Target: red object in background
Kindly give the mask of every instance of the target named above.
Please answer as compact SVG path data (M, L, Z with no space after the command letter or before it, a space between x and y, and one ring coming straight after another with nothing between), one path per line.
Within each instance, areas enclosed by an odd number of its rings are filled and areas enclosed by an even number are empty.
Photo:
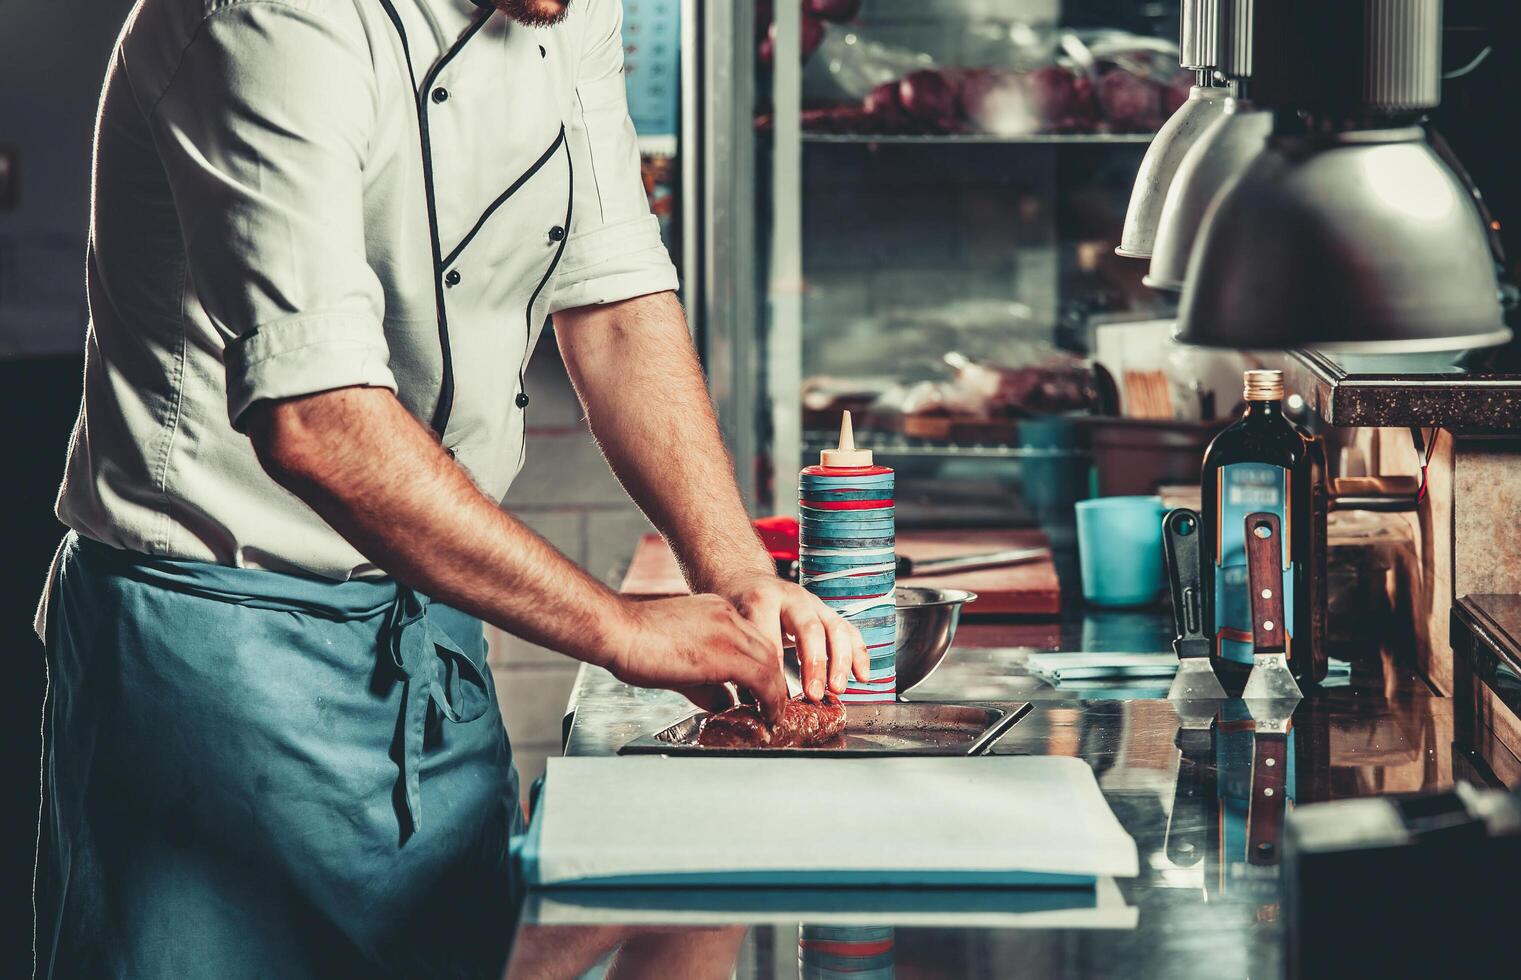
M1186 100L1195 78L1192 72L1170 73L1105 61L1090 74L1056 64L1029 70L1006 68L925 68L876 86L857 104L804 108L802 125L809 132L880 134L979 132L1000 135L1136 132L1153 131ZM772 118L764 115L757 120L758 129L768 129Z
M1024 76L1024 82L1033 112L1044 126L1057 126L1068 120L1087 120L1092 116L1091 90L1074 72L1062 66L1052 65L1033 70Z
M824 21L804 11L802 15L801 32L801 59L805 62L815 53L824 40L826 30ZM769 66L774 63L776 26L772 21L758 48L758 59L762 65Z
M1164 115L1169 117L1179 109L1188 98L1192 88L1197 82L1196 73L1187 70L1179 69L1168 83L1163 95L1163 109Z
M1163 85L1123 70L1115 69L1105 73L1098 80L1097 99L1105 117L1116 126L1124 129L1149 130L1157 128L1161 122Z
M914 120L938 131L952 132L960 126L959 92L944 72L925 69L910 73L898 83L897 103Z
M869 92L863 101L863 109L867 119L873 122L883 131L891 131L904 125L907 118L899 99L900 86L898 82L887 82L878 85Z
M799 521L795 518L787 516L775 516L756 519L753 524L763 544L772 558L781 561L796 561L799 556Z
M824 21L805 12L802 16L801 35L802 57L804 61L811 57L821 45L825 36L826 29Z
M848 22L858 14L862 4L862 0L804 0L804 8L806 12L820 19L836 23Z

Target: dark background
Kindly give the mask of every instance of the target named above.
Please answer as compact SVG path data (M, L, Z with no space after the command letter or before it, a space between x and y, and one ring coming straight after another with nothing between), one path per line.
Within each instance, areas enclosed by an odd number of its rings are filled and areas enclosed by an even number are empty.
M0 575L0 657L4 657L3 758L0 831L0 934L21 938L30 933L30 891L38 801L40 709L45 684L41 648L31 631L32 612L49 562L63 529L52 517L52 504L80 394L82 330L87 318L83 288L83 260L89 196L89 154L95 105L107 58L131 0L0 0L0 152L16 162L13 176L0 182L0 413L7 452L0 479L7 547ZM1514 125L1514 96L1521 88L1521 5L1499 0L1447 0L1446 63L1450 69L1466 64L1487 44L1494 50L1474 73L1445 85L1443 105L1433 118L1473 177L1500 224L1513 279L1521 246L1521 183L1515 175L1521 128ZM1139 30L1176 22L1176 4L1113 0L1068 3L1064 20L1074 26L1107 24ZM0 943L0 976L24 976L30 971L30 943Z
M0 566L0 691L0 760L0 935L13 937L0 944L0 976L22 977L31 975L31 883L38 811L40 729L44 676L41 646L31 631L32 613L62 529L51 513L81 389L83 328L87 318L83 274L89 200L90 154L95 109L106 63L132 0L0 0L0 150L16 162L10 192L0 190L0 436L6 451L0 474L5 551Z

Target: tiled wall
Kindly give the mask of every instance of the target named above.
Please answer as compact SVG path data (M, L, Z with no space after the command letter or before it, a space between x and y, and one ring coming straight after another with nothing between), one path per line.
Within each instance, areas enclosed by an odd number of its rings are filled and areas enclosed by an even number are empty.
M582 418L582 410L568 380L551 333L547 331L525 376L529 395L527 459L507 498L505 507L573 560L610 585L618 585L640 535L651 529L611 474ZM562 718L578 666L577 662L488 626L491 668L524 788L543 771L545 759L560 752Z

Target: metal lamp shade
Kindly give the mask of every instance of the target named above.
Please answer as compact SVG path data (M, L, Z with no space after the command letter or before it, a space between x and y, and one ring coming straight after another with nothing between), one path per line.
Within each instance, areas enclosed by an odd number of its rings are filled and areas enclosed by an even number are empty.
M1118 255L1135 258L1148 258L1152 255L1161 213L1176 174L1187 152L1222 115L1230 98L1226 89L1194 86L1187 99L1158 131L1149 146L1140 166L1129 203L1119 246L1115 250Z
M1418 128L1350 132L1316 139L1275 139L1222 194L1206 218L1193 251L1180 307L1177 336L1184 343L1244 349L1314 348L1372 353L1431 352L1490 346L1508 341L1511 333L1502 321L1494 264L1477 209L1459 179L1441 162Z
M1247 102L1229 99L1223 109L1222 114L1185 154L1168 191L1159 217L1149 271L1142 281L1153 289L1176 292L1183 288L1194 243L1207 211L1223 187L1242 172L1265 147L1272 128L1272 114Z

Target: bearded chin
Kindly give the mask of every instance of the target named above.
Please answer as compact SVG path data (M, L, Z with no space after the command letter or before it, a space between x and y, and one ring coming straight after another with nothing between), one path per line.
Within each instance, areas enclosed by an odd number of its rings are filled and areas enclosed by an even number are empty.
M509 17L518 22L531 27L549 27L559 23L566 17L572 0L494 0L495 6Z

